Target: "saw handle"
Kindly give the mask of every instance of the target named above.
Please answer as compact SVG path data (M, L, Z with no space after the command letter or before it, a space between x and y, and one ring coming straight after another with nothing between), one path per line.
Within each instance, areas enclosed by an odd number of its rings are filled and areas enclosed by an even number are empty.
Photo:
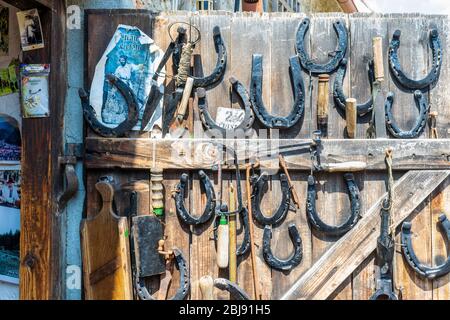
M212 277L208 275L204 276L202 276L199 281L199 285L203 300L214 300L213 293L214 282Z
M373 50L374 70L375 76L375 80L380 82L384 80L384 74L383 59L382 38L383 37L377 36L372 39Z
M329 172L356 172L365 170L367 167L367 163L362 161L348 161L350 162L336 163L331 163L323 164L322 166L324 171Z

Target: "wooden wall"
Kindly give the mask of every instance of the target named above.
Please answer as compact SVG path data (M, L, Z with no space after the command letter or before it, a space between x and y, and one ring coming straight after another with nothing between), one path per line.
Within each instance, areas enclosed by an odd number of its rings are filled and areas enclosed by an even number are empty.
M118 23L136 25L152 37L162 49L166 48L170 40L167 34L167 26L174 21L189 21L201 29L202 40L195 50L200 54L205 75L212 70L216 60L212 38L212 28L219 24L228 52L228 63L224 82L207 93L209 107L213 117L218 106L238 107L229 100L228 77L232 75L249 87L252 53L262 53L264 61L263 100L272 114L283 115L288 113L293 102L288 70L288 58L296 53L294 49L296 29L304 14L279 13L259 15L243 13L208 12L192 13L188 12L162 13L154 17L147 12L123 11L89 11L86 19L88 24L87 44L86 87L90 86L95 66L113 33ZM431 62L428 41L429 26L433 23L438 27L443 49L443 63L439 83L427 96L431 104L431 110L438 111L438 131L440 138L450 138L450 92L447 86L450 75L450 63L447 58L450 47L448 36L448 20L447 16L340 14L315 14L311 16L311 25L307 40L309 54L319 62L324 62L336 47L336 38L332 24L336 19L344 20L349 31L348 66L344 87L346 94L364 102L370 95L366 69L367 60L371 57L371 38L376 35L382 35L385 54L394 30L398 28L402 31L399 53L403 69L414 78L420 78L426 74ZM299 266L287 273L271 270L265 263L262 256L262 226L255 225L258 270L263 299L278 299L306 271L312 266L337 239L312 232L305 217L305 202L308 172L299 170L290 172L302 204L299 210L289 212L284 222L273 231L272 247L279 257L287 257L292 250L286 226L293 221L299 229L303 242L303 260ZM215 262L215 246L211 239L212 224L190 229L180 223L176 215L174 202L170 195L183 171L177 170L164 172L166 196L166 232L169 244L181 248L189 260L191 272L191 299L200 299L200 293L197 282L202 275L209 274L214 277L227 275L226 270L219 272ZM440 212L450 213L450 182L448 178L412 215L414 237L413 242L418 256L423 262L439 264L447 256L446 247L441 234L437 231L436 222ZM431 281L420 278L406 265L399 250L396 257L397 286L401 287L403 299L450 299L450 275ZM341 174L321 174L317 176L319 182L317 208L325 222L335 224L345 220L349 209L349 203ZM374 291L376 266L373 253L338 289L330 298L337 299L368 299ZM99 197L94 188L95 181L103 174L114 175L117 189L122 182L149 178L148 169L139 170L109 169L87 169L87 215L95 213L99 206ZM361 191L363 212L374 204L385 193L385 171L368 171L354 175ZM399 91L390 78L385 55L386 88L396 93L393 114L402 128L412 127L418 113L411 94ZM303 77L306 90L305 116L298 126L278 133L282 139L310 138L315 126L315 111L317 78L313 78L312 109L308 92L310 77L304 72ZM328 139L344 138L345 121L336 110L330 96ZM194 181L187 200L191 212L201 212L204 204L204 197L200 192L196 170L191 170L189 175ZM263 200L263 208L268 211L278 207L281 193L278 179L275 175ZM250 257L246 257L238 266L238 283L251 294L253 289ZM189 107L189 129L198 117L195 101ZM358 123L357 138L364 138L368 123ZM230 183L230 173L224 174L224 191ZM217 189L217 175L209 171ZM427 139L428 133L426 129L420 138ZM399 179L404 172L398 171L394 175ZM268 136L263 138L275 136L275 132L269 132ZM87 129L87 136L96 136ZM333 74L330 79L331 89L334 78ZM169 76L171 71L170 64L167 68ZM176 288L177 277L172 282ZM261 127L256 121L254 128Z

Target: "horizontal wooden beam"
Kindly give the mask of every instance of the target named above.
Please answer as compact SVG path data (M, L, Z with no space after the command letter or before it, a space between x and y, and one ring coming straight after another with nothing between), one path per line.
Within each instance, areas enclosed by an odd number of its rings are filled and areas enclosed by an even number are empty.
M388 195L384 194L364 215L355 227L341 238L298 280L294 284L280 299L285 300L302 299L309 300L313 299L322 300L328 298L376 248L377 241L380 231L380 212L382 200ZM413 212L419 204L423 202L450 174L449 170L409 171L398 180L394 186L394 197L392 221L393 225L397 226Z
M106 168L147 169L155 165L164 169L210 169L221 152L211 139L161 139L139 138L86 138L85 163L87 168L96 169ZM350 161L362 161L367 163L367 170L385 170L384 153L386 148L390 147L394 149L393 170L443 169L450 169L450 139L386 140L374 140L326 139L322 140L321 159L322 163L342 163ZM239 161L258 158L265 167L272 168L278 167L278 152L284 155L288 168L294 170L309 170L311 166L309 150L310 140L304 139L276 140L264 139L252 139L248 140L220 140L229 147L236 147ZM233 155L228 153L226 157L229 163ZM224 169L231 167L225 164ZM270 154L271 158L264 158Z
M2 0L5 2L21 10L27 10L35 8L40 8L45 7L49 9L53 9L53 2L56 1L62 1L60 0Z

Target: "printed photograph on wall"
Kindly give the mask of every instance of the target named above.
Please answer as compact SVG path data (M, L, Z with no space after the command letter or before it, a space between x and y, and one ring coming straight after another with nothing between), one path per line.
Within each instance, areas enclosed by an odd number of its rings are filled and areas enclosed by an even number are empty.
M0 56L6 56L8 55L9 45L9 9L6 7L2 7L0 4Z
M17 12L17 15L20 33L22 50L27 51L42 48L44 47L43 33L42 30L40 18L37 9L32 9L30 10Z
M163 51L154 43L154 40L149 37L139 29L133 26L119 25L102 57L96 67L94 76L91 87L90 98L90 102L97 114L101 122L107 126L114 127L126 120L128 108L124 98L114 85L107 81L105 75L112 74L119 78L129 86L137 99L139 111L139 120L142 119L143 112L146 105L152 83L152 77L163 55ZM160 120L162 112L162 100L160 104L156 109L147 128L149 131L154 123ZM164 76L158 78L157 83L161 92L164 90L163 86ZM140 127L140 120L134 129L138 130ZM164 70L160 73L164 74Z
M4 114L0 114L0 163L19 163L21 156L21 136L18 121L12 117Z
M27 65L21 65L20 71L21 77L21 88L22 110L22 115L24 118L39 117L45 117L49 116L49 93L48 78L50 70L50 65L46 64L31 64Z
M20 170L0 170L0 280L15 282L14 279L19 279L19 256L20 234Z

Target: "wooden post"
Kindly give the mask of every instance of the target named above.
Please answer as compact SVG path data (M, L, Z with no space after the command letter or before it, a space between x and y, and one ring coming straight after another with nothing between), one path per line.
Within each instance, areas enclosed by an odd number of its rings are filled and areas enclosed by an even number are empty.
M355 138L357 119L357 103L356 99L352 98L347 98L346 101L346 122L347 126L346 126L348 138L352 138L351 139Z

